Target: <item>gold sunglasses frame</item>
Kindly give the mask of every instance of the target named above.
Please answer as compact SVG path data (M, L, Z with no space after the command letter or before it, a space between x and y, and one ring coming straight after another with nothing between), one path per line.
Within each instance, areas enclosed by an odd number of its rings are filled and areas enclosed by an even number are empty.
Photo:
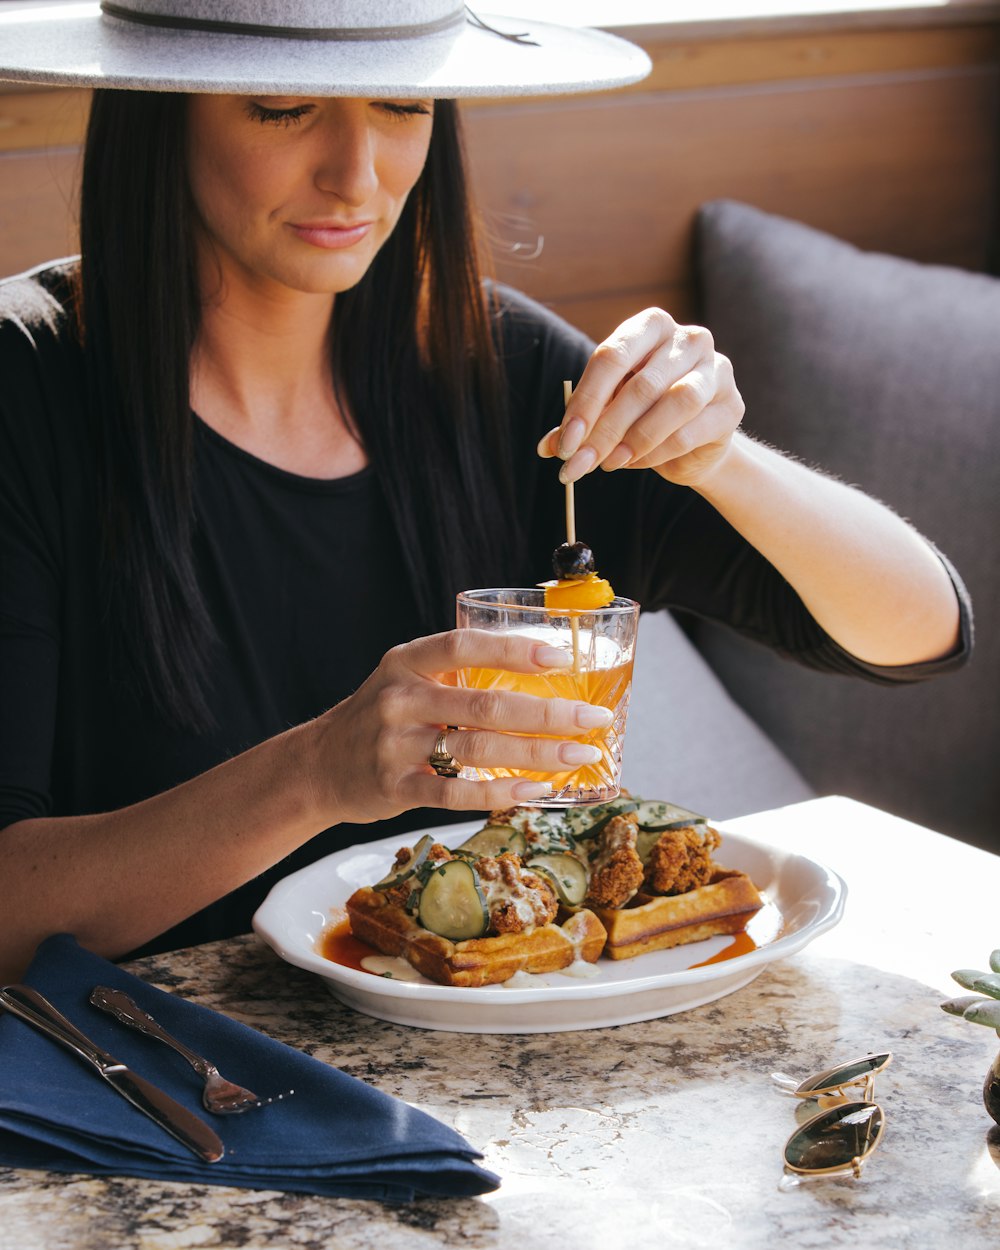
M874 1078L891 1064L893 1056L891 1051L873 1053L850 1061L837 1064L803 1080L793 1088L791 1079L774 1072L771 1077L795 1098L814 1101L823 1108L802 1123L789 1135L782 1152L786 1179L839 1175L860 1178L863 1166L880 1143L885 1132L885 1115L882 1106L874 1101ZM877 1131L861 1154L853 1157L848 1164L840 1163L826 1168L802 1168L789 1162L787 1152L794 1140L833 1112L841 1112L838 1125L848 1114L869 1107L878 1117ZM872 1060L881 1060L878 1064L855 1078L838 1081L834 1079L839 1073ZM846 1091L859 1086L863 1087L864 1099L852 1098Z

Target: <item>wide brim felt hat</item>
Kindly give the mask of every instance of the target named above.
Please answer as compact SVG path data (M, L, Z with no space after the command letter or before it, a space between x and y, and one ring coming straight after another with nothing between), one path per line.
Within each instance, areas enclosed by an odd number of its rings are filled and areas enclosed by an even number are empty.
M635 45L606 32L490 13L449 0L106 0L102 3L69 3L0 11L0 80L58 86L209 93L406 98L453 98L556 94L616 88L641 80L651 68L647 55Z

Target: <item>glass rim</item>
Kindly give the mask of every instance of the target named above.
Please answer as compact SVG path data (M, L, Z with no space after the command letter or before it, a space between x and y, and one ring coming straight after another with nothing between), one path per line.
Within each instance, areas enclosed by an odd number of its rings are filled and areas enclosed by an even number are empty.
M568 617L612 615L624 615L638 612L640 608L639 602L623 596L616 596L612 603L599 608L547 608L544 603L544 587L536 586L529 587L500 587L468 589L457 593L456 602L478 607L493 607L540 614L549 617ZM538 604L505 602L499 599L492 600L484 596L499 596L512 594L541 596L542 601Z

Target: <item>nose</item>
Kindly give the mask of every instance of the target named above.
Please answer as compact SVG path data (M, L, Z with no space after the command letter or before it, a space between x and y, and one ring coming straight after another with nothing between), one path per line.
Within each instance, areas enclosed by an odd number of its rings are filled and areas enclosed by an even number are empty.
M317 187L325 193L334 195L346 204L355 207L362 206L374 196L379 184L376 162L377 137L364 112L347 107L332 110L327 124L318 131L316 161L314 180Z

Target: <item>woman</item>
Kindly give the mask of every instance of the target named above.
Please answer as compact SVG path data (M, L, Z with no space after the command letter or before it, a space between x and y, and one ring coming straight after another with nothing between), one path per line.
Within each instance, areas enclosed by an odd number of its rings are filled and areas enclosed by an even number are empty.
M110 958L242 932L271 883L295 867L356 841L542 796L542 783L440 777L428 760L445 725L448 751L465 763L551 770L585 761L578 735L611 715L591 705L457 690L450 676L466 663L531 672L568 663L565 654L451 628L454 593L468 585L531 584L547 575L547 554L561 539L561 493L545 458L560 458L560 481L579 481L579 524L619 593L725 620L810 664L891 681L919 678L960 664L969 651L967 614L942 559L886 508L739 435L742 405L728 366L706 332L647 309L597 347L516 293L483 286L478 276L452 96L484 91L538 91L541 73L563 74L555 89L579 87L557 63L589 53L587 84L642 76L631 54L602 36L537 27L516 42L414 2L410 25L317 48L351 5L276 3L271 31L237 29L163 0L132 0L79 23L40 68L37 31L5 25L1 73L44 81L81 81L71 63L103 66L84 81L167 89L97 92L86 147L81 216L82 259L5 283L0 294L0 542L0 877L7 887L0 931L0 976L17 975L40 938L63 929ZM307 47L278 26L316 21L324 33ZM564 414L561 379L578 381Z

